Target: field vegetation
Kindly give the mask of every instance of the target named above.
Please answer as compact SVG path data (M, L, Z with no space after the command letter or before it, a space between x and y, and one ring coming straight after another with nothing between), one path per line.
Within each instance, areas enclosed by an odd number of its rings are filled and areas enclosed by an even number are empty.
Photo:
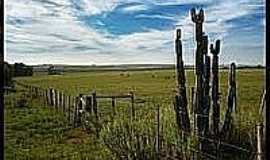
M155 136L156 128L155 126L157 109L159 108L161 125L161 133L163 138L172 143L183 144L178 141L177 126L175 123L175 118L173 104L176 86L174 70L152 70L150 71L120 71L66 72L62 75L48 75L36 73L33 77L19 77L14 80L22 83L34 85L44 88L52 87L60 90L67 94L76 96L80 93L85 94L90 94L94 89L99 94L106 95L125 94L132 90L135 94L135 101L136 117L130 118L130 112L127 101L121 101L117 102L116 116L112 114L112 110L110 106L110 101L103 101L99 102L100 116L101 118L100 139L95 138L94 131L90 128L87 132L81 128L72 128L61 113L56 113L54 110L44 106L38 99L32 99L22 88L18 88L17 92L5 96L6 102L5 118L6 128L5 133L6 145L5 150L7 159L14 159L14 156L22 157L27 155L33 158L38 157L44 158L52 156L56 158L68 158L81 159L80 157L87 157L91 159L111 159L120 155L141 158L152 158L156 156L146 154L155 149L156 141L152 138ZM239 130L243 133L253 132L249 128L262 120L259 110L260 99L262 95L264 87L264 74L263 70L257 69L242 69L237 72L236 78L237 80L237 111L234 115L234 122ZM227 99L228 77L227 70L222 70L220 73L221 109L223 118L226 109ZM188 95L195 82L192 69L186 72L187 78ZM131 142L137 141L143 141L139 135L146 135L147 144L140 150L134 150L139 145ZM27 105L22 107L16 103L23 98L27 100ZM128 137L125 139L136 138L127 142L121 145L121 137Z

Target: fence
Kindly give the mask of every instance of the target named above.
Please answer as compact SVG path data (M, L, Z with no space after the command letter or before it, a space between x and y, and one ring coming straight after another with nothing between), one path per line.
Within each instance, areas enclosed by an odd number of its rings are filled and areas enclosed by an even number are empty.
M150 159L154 157L154 159L241 159L263 159L263 152L262 148L263 142L262 136L263 132L263 123L245 122L246 129L250 131L249 134L243 134L240 129L236 124L231 131L230 136L239 138L237 140L224 137L220 135L214 137L209 135L201 136L195 133L196 129L192 132L177 129L176 121L174 117L170 119L169 123L165 116L171 116L176 113L172 110L166 113L164 109L154 103L154 107L146 112L144 109L151 103L146 103L139 107L135 107L135 96L133 92L123 95L98 95L95 91L88 95L79 94L78 96L71 96L52 88L46 89L36 86L28 85L17 82L16 84L26 88L32 98L40 98L46 106L51 107L60 112L63 112L72 126L77 127L81 126L95 131L97 138L99 138L101 129L105 126L109 128L110 135L115 135L110 137L104 138L104 142L111 151L123 159ZM110 123L119 123L113 120L105 121L98 106L100 99L107 99L111 101L110 110L114 117L116 114L116 99L126 99L129 103L130 114L127 116L131 119L126 123L120 124L118 129L113 125L110 126ZM140 131L137 131L136 125L137 121L140 125L146 123L147 127ZM119 140L124 133L124 139L120 139L127 144L120 144ZM192 113L197 117L206 115ZM191 127L197 128L191 120ZM117 152L115 148L118 144L119 149ZM199 141L204 147L197 145ZM170 132L175 134L170 137ZM93 125L88 126L89 122ZM117 139L119 142L114 143ZM150 146L148 150L146 146ZM131 133L128 135L125 133Z

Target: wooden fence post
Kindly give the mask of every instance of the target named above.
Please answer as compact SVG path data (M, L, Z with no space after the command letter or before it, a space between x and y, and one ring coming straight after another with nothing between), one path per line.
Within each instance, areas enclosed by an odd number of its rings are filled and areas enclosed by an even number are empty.
M99 118L98 117L98 110L97 103L96 92L95 90L92 94L92 98L93 102L92 105L93 103L93 108L96 118L97 122Z
M158 104L157 109L157 134L156 143L156 147L157 159L161 158L159 157L160 155L160 107Z
M50 103L52 104L50 104L53 108L54 104L54 98L55 96L54 95L55 93L53 88L50 88L50 98L51 102Z
M57 111L61 110L60 109L60 104L61 104L60 100L61 96L60 97L61 92L59 91L57 91Z
M38 96L38 87L35 87L35 98L39 97Z
M115 109L116 101L116 100L113 96L112 101L112 105L113 115L117 114L116 113Z
M58 90L54 89L54 109L58 109L56 108L57 106L57 91Z
M63 92L59 91L59 98L58 96L59 101L58 106L58 110L60 111L64 110L61 108L63 107L62 104L63 100L62 97L62 93Z
M77 120L77 124L79 127L82 123L82 119L83 105L83 95L81 94L79 94L78 102L77 107L78 105L77 109L78 111L77 112L78 114L77 117L78 115Z
M47 106L47 90L45 90L47 89L43 90L43 99L45 107Z
M261 123L256 126L257 134L257 160L264 160L264 155L263 157L264 153L263 155L264 151L262 150L263 146L263 127L264 127L262 123Z
M92 95L92 99L93 103L92 102L93 106L93 110L95 114L96 118L96 127L95 125L96 131L96 135L98 139L99 137L99 125L97 125L99 120L98 112L97 99L96 95L96 91L93 91Z
M133 92L131 90L130 94L131 98L131 106L132 118L134 118L135 120L135 117L136 119L135 114L134 101L135 97Z
M53 89L51 88L49 88L49 93L48 98L49 96L48 101L49 99L49 105L52 106L53 106Z
M92 97L90 96L86 96L86 103L85 110L91 114L92 112Z
M77 120L77 105L78 97L74 97L74 101L73 112L73 127L77 127L76 126L77 122L76 124Z
M71 107L69 106L73 105L71 103L71 96L69 94L68 99L68 105L67 103L68 111L68 120L70 123L70 109Z
M218 135L219 131L220 115L220 109L219 92L219 59L218 55L220 51L220 40L217 40L216 43L215 48L213 44L210 45L210 50L213 55L212 64L212 108L213 110L212 115L213 133L216 135Z
M65 94L63 92L62 97L62 104L63 108L63 112L66 116L66 101L67 99Z

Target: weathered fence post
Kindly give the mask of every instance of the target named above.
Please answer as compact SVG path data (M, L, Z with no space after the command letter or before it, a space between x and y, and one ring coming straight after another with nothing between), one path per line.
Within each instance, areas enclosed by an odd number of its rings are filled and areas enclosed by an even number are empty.
M57 110L58 102L58 92L55 88L54 90L54 94L55 92L54 97L54 106L55 110Z
M70 115L71 109L71 105L72 105L71 101L71 97L72 96L68 95L68 100L67 104L68 110L68 121L69 123L71 119L71 115L70 117L71 113Z
M156 147L157 159L160 159L160 107L161 106L157 105L157 132L156 143Z
M135 119L136 118L135 115L134 100L136 99L134 99L135 97L133 92L131 90L130 94L131 98L131 109L132 119Z
M83 97L83 95L81 94L79 94L78 104L76 105L78 105L77 110L78 110L77 113L78 111L77 120L77 125L80 126L81 126L82 122L83 107L84 103L83 100L84 102Z
M216 43L215 48L213 44L211 44L210 49L211 53L213 54L212 65L212 107L213 111L212 116L213 132L216 136L219 132L220 114L220 110L219 93L219 75L218 77L219 71L219 62L218 55L220 51L220 40L217 40Z
M266 112L266 91L265 89L261 99L260 106L260 112L259 110L260 116L261 114L264 119L263 126L264 124L263 134L265 138L266 132L266 120L265 122L266 116L265 118Z
M98 112L97 103L96 92L95 90L92 94L92 99L93 103L91 104L93 104L93 108L96 118L97 122L98 120Z
M232 112L235 112L236 110L236 104L237 106L236 99L236 67L235 63L232 63L230 67L229 76L229 81L228 79L229 85L228 95L227 102L227 109L224 122L221 133L223 137L226 136L226 135L232 128L233 123Z
M209 91L210 93L210 57L208 54L208 36L204 35L203 34L202 41L202 50L204 57L203 75L204 76L203 83L203 106L202 110L203 118L203 131L203 135L207 135L209 131L209 120L210 104L210 100L211 102Z
M204 68L203 57L203 32L204 12L201 8L199 12L197 15L194 7L191 11L191 16L192 20L195 24L196 35L196 42L197 46L196 51L196 58L195 62L196 70L196 94L195 108L195 117L196 117L195 121L197 128L196 130L198 135L202 135L203 127L203 117L200 115L202 115L203 105L203 91L204 93L203 86L203 78L204 71L203 73Z
M116 113L115 109L116 101L116 100L113 96L112 101L112 105L113 115L117 114Z
M92 97L90 96L86 96L86 106L85 110L91 114L92 112L92 107L93 109L92 104Z
M73 108L74 106L73 111L73 127L77 127L77 120L78 106L77 108L79 98L78 97L74 97L74 104Z
M61 110L61 102L62 104L61 96L62 92L58 90L57 99L58 100L57 103L57 111L60 112Z
M63 111L62 109L63 112L64 114L66 109L65 108L66 101L66 97L64 93L62 91L62 99L61 97L62 101L62 107Z
M188 102L186 94L186 88L185 84L186 80L185 75L184 64L182 58L182 47L181 34L181 30L179 29L177 29L176 34L175 46L175 50L177 57L177 63L176 67L177 71L177 84L178 88L177 93L175 97L175 105L174 105L177 121L178 127L182 130L187 131L185 132L190 132L190 124L189 115L187 107L188 106Z
M99 128L98 121L99 123L98 109L97 102L96 91L93 91L92 95L93 107L94 113L96 117L96 127L95 125L96 131L96 135L99 139Z
M264 127L262 123L261 123L256 126L257 138L257 155L256 160L264 160L264 156L263 145L263 127Z
M60 111L61 109L61 92L59 90L57 93L57 111Z
M46 107L48 104L48 98L47 100L48 96L47 97L48 94L47 89L44 89L44 103Z
M54 98L53 93L53 89L51 88L49 88L49 102L50 106L53 106L54 101L53 98L54 100L53 96Z

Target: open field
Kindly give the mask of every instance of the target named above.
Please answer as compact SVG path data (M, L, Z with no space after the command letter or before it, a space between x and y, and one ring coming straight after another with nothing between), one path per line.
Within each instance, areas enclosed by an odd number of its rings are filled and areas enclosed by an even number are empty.
M19 93L7 95L7 107L5 112L6 128L6 151L8 159L12 159L12 154L15 150L19 157L25 154L37 156L42 154L45 158L50 152L54 152L56 157L69 157L73 155L80 155L79 150L84 154L91 151L92 155L83 155L92 157L89 159L109 159L110 155L104 144L92 137L93 135L74 129L67 125L62 115L51 110L42 108L42 104L36 100L29 100L29 107L25 108L15 108L12 99L18 97ZM149 104L153 102L161 105L161 114L164 114L163 119L169 128L166 132L173 135L175 125L169 126L175 123L173 112L172 99L175 93L176 84L174 76L175 74L173 70L157 70L153 71L114 71L66 73L63 75L51 75L37 74L32 77L26 77L16 78L17 81L27 84L36 85L45 88L53 87L74 96L80 93L89 94L94 90L99 94L125 94L132 90L135 91L136 99L145 100L146 104L141 107L137 106L138 112L137 116L147 123L153 123L147 120L147 116L152 116L147 107L152 108ZM263 70L241 70L237 71L237 112L234 117L235 123L246 122L254 122L254 125L262 119L259 113L259 105L264 86L264 74ZM227 71L223 69L220 73L221 105L223 117L226 108L227 98ZM187 76L187 85L189 92L194 83L193 72L190 70L186 72ZM110 138L111 130L102 130L103 137ZM238 124L244 130L248 131L250 128L246 127L246 123ZM119 117L114 120L117 121L129 120L123 117ZM118 126L114 122L111 127ZM84 141L77 143L73 141ZM44 144L47 148L43 149ZM110 109L105 112L109 113Z
M17 78L18 81L28 84L37 85L46 88L52 87L61 90L70 95L76 95L80 93L84 94L88 94L95 90L96 90L97 94L121 94L127 93L130 91L134 91L137 98L157 97L159 99L170 99L174 96L176 87L175 74L173 70L159 70L155 71L130 71L122 72L124 71L92 72L66 73L63 75L40 75L29 77ZM251 120L254 118L258 118L260 99L262 95L264 87L264 71L253 69L251 70L241 70L237 71L236 80L237 78L237 97L238 105L237 103L238 114L244 114L243 118L247 118ZM228 79L227 70L222 70L220 74L220 85L222 106L225 107L226 103L228 83ZM187 85L189 94L191 89L195 82L193 72L194 71L189 70L187 72Z

